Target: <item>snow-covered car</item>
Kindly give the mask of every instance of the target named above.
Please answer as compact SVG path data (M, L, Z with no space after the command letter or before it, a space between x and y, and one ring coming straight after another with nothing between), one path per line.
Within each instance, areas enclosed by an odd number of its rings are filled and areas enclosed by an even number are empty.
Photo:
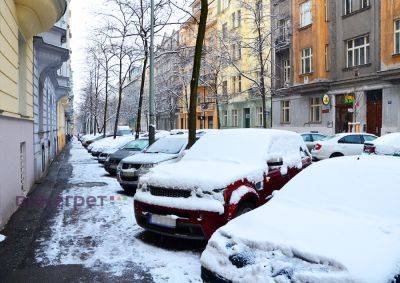
M120 149L122 147L128 143L136 139L133 135L129 135L127 136L117 136L114 140L114 137L108 137L94 143L91 147L90 151L92 155L92 156L97 157L105 150L113 149L116 150Z
M121 160L129 156L137 154L143 151L148 145L148 139L139 139L130 142L120 149L108 155L106 159L104 164L104 168L109 174L113 176L116 175L117 171L117 167Z
M366 142L364 145L364 154L390 155L400 157L400 133L391 133L378 138L375 140L370 142Z
M333 282L337 283L352 282L374 283L379 282L399 282L400 266L400 195L399 185L400 181L400 158L385 156L350 156L341 158L325 160L314 164L299 174L280 191L276 193L268 204L235 219L215 232L201 256L202 277L205 282L271 282Z
M312 156L315 161L331 158L345 156L359 155L362 154L365 142L369 142L374 140L378 137L372 134L362 133L341 133L327 138L323 140L317 142L311 152Z
M309 150L311 152L312 148L313 149L317 142L323 140L327 138L327 136L319 133L309 132L311 133L302 133L301 135Z
M150 169L159 164L167 162L175 162L182 157L187 146L188 140L188 136L184 134L182 135L172 135L159 139L144 151L138 154L122 159L117 168L117 178L122 188L126 191L132 192L136 191L139 179L143 175L147 173Z
M286 131L258 129L234 129L210 132L200 138L197 142L185 155L180 161L172 164L162 164L154 168L141 178L139 188L136 193L134 204L137 223L142 227L153 232L178 237L199 240L208 239L218 228L237 216L247 212L267 202L275 190L279 190L282 186L305 167L311 164L311 157L304 142L299 134Z
M98 134L94 135L93 134L89 134L82 137L81 142L82 140L82 145L87 148L88 147L95 142L100 140L103 139L103 135L102 134Z

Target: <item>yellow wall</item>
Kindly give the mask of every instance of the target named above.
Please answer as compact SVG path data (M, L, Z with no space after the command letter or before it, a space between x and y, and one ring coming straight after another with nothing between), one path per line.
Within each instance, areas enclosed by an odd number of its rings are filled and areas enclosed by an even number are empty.
M394 21L400 19L400 5L399 1L387 0L382 0L381 3L381 53L382 63L385 68L392 66L397 67L400 62L400 55L394 53Z
M16 16L16 8L13 0L1 0L0 3L0 110L4 111L2 115L19 118L33 119L33 43L32 38L25 39L26 43L26 71L24 77L26 78L21 82L27 86L21 89L25 89L24 94L26 97L26 105L20 109L19 102L20 97L18 88L19 74L18 68L19 62L18 53L19 55L19 45L18 43L19 29Z
M57 119L58 139L58 152L61 152L64 148L66 144L66 131L65 108L68 104L68 102L67 97L63 97L60 101L57 102Z

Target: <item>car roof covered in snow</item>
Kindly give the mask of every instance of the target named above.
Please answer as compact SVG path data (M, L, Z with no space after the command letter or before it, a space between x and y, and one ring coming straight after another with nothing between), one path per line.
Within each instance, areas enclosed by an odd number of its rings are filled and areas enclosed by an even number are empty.
M313 164L294 178L266 204L259 208L235 219L219 229L212 237L202 257L203 266L229 279L241 279L245 281L258 280L266 282L279 273L283 279L297 278L299 282L347 282L389 282L396 274L400 274L400 159L395 157L381 156L353 156L331 159ZM248 258L249 265L239 269L228 260L238 254L245 254Z
M303 140L299 134L292 132L276 130L256 129L233 129L231 130L211 131L201 137L183 157L178 163L159 165L141 178L141 182L151 185L181 188L199 188L203 190L210 190L223 188L238 180L246 179L253 182L258 182L262 180L263 176L268 170L268 166L267 162L269 158L282 157L284 166L302 168L302 154L300 149L307 150Z

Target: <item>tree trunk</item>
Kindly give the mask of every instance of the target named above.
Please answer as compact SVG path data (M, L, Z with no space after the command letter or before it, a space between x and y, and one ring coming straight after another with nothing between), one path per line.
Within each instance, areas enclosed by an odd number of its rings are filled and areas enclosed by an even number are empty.
M217 116L217 129L221 129L221 122L220 117L219 106L218 89L218 76L215 76L214 82L215 88L215 101Z
M141 79L141 83L139 96L138 109L137 119L136 124L136 128L135 139L138 139L141 127L141 120L142 110L143 100L144 90L146 78L146 73L148 57L148 53L147 40L145 42L145 56L143 64L142 74Z
M189 132L188 149L196 142L196 119L197 99L198 83L200 74L202 54L208 14L208 0L201 0L201 10L196 41L193 66L192 77L190 85L190 101L188 123L189 128Z
M108 99L108 78L109 80L108 73L108 65L106 62L106 72L105 89L105 103L104 112L103 129L103 137L107 136L106 135L107 123Z
M258 42L259 46L258 46L260 70L260 92L262 99L262 108L263 114L262 112L263 120L263 128L267 128L266 111L266 98L265 77L264 59L263 55L262 40L262 33L261 28L262 27L258 26Z
M120 110L121 106L122 98L122 92L123 88L122 83L122 59L120 56L119 63L119 80L118 85L119 83L118 92L118 102L116 116L114 128L114 139L116 139L116 136L118 127Z

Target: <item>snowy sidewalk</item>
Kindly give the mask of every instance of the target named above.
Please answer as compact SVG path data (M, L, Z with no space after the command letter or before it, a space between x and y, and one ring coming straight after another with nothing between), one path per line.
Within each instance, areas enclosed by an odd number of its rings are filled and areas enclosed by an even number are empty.
M62 191L56 200L61 204L54 210L54 214L43 228L34 242L34 259L40 267L47 268L58 266L80 266L109 280L171 282L201 282L199 260L201 249L194 247L196 243L188 243L182 248L181 240L169 240L165 243L160 243L159 239L150 234L144 232L135 222L133 207L133 197L125 195L115 179L108 176L102 167L85 150L78 141L74 141L71 146L70 153L67 163L72 169L72 173L66 182Z

